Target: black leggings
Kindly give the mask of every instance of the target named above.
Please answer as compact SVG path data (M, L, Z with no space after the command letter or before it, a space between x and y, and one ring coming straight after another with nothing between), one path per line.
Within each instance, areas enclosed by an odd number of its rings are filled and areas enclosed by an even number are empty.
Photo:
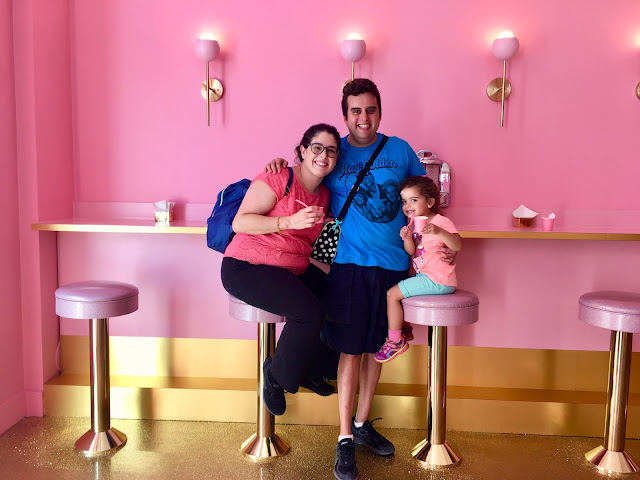
M320 333L326 317L325 307L319 299L322 295L326 275L318 268L312 265L301 275L296 275L287 269L266 265L256 265L229 257L224 257L222 264L221 273L223 285L227 292L246 303L275 314L284 316L287 320L278 341L271 368L271 373L277 382L288 392L295 393L306 375L327 376L324 372L322 353L325 348L320 342Z

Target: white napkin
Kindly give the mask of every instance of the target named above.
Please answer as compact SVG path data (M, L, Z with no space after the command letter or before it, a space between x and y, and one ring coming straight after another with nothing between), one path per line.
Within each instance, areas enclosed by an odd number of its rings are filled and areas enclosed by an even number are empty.
M536 212L528 208L523 205L520 205L517 209L513 211L513 216L517 218L533 218L538 215L538 212Z
M555 219L555 213L552 213L546 217L544 217L542 218Z
M175 202L171 202L166 200L161 200L163 201L154 202L154 206L156 210L156 211L163 212L172 212Z

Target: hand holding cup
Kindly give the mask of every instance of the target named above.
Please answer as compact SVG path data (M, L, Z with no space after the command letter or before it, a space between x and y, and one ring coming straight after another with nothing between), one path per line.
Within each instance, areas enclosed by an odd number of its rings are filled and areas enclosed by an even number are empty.
M324 222L324 218L323 207L315 206L309 206L300 200L296 198L295 202L299 203L305 208L296 213L297 216L300 212L304 212L308 214L311 219L315 218L315 221L307 226L301 228L307 228L313 225L318 223L322 224Z
M416 216L412 218L413 226L413 231L417 233L423 233L424 228L426 227L429 222L428 221L428 217L426 216Z

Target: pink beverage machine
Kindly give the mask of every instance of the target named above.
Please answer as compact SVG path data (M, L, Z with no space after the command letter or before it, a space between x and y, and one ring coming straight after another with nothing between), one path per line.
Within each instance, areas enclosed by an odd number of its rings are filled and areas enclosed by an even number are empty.
M440 190L440 206L444 208L451 205L451 169L448 163L438 159L437 155L430 151L424 150L420 150L417 154L426 171L426 175L434 181Z

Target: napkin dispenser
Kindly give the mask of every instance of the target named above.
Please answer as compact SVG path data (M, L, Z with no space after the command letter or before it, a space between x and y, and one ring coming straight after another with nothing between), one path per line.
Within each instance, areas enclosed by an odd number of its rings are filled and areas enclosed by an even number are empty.
M438 159L437 155L432 152L425 150L420 150L417 154L426 171L426 176L433 180L439 188L440 192L440 207L444 208L451 205L451 169L448 163Z
M173 209L176 203L165 200L161 200L163 201L154 202L155 212L155 220L156 224L167 225L172 222L174 217L173 213Z
M523 205L521 205L513 211L513 227L521 227L530 228L535 226L536 216L539 214Z

